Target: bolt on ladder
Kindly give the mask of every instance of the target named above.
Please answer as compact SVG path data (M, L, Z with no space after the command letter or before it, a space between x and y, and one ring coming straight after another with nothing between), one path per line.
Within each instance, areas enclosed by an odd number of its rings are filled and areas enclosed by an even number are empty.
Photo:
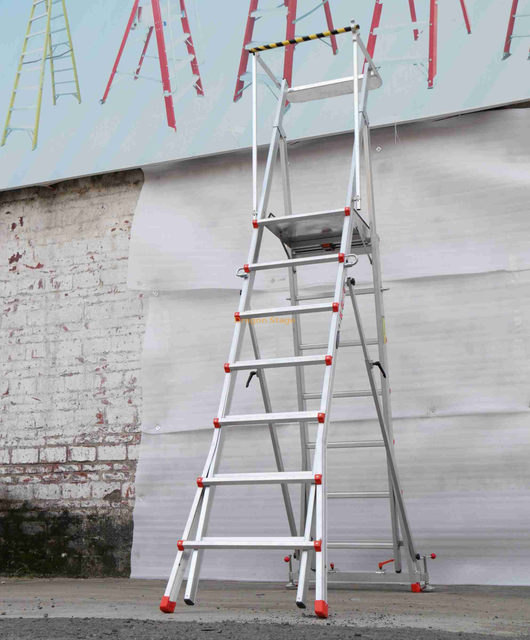
M250 0L248 16L244 36L233 101L237 102L242 96L243 92L252 83L252 73L248 72L248 63L251 49L259 44L252 40L256 21L261 19L271 17L280 12L286 15L286 41L295 38L295 25L322 7L324 9L328 30L334 30L330 4L330 0L320 0L318 4L310 9L301 16L297 17L298 0L283 0L274 8L259 9L259 0ZM285 47L283 77L287 82L288 86L292 86L292 80L295 45L289 45ZM333 55L338 54L338 47L335 35L331 35L329 40ZM266 83L270 83L266 75L261 79ZM248 84L244 83L248 80Z
M100 101L102 105L106 103L110 91L113 85L115 76L131 76L135 80L142 78L162 84L164 101L168 126L177 131L174 104L189 90L194 87L198 97L203 97L204 93L200 71L185 4L185 0L179 0L179 9L175 12L171 12L171 0L167 0L166 9L164 15L159 0L151 0L150 4L140 5L140 0L134 0L132 10L103 97ZM141 38L143 42L143 48L135 71L125 72L118 69L130 32L140 25L147 28L145 38ZM160 64L160 79L145 75L140 73L146 58L154 59ZM172 90L172 79L175 86L177 72L189 63L193 77L178 89ZM158 55L153 56L147 54L153 31L156 38ZM172 24L177 19L181 20L182 33L173 39ZM185 44L187 52L183 58L175 58L175 48L180 44ZM170 45L168 52L164 31L167 27ZM173 79L170 75L173 70Z
M37 147L46 62L50 61L53 106L57 104L57 99L61 96L74 96L81 104L81 96L70 28L66 8L66 0L34 0L23 45L2 137L1 146L5 145L8 136L14 131L26 131L32 141L32 151ZM35 111L34 124L24 126L12 123L13 114L20 111ZM35 73L38 73L38 84L21 84L21 79ZM27 104L23 96L31 98L33 95L35 104ZM52 10L54 5L60 5L58 14Z
M243 283L228 362L224 365L225 379L211 445L182 537L177 544L177 553L160 609L168 614L174 611L186 569L188 573L184 601L188 605L195 604L202 560L206 549L283 549L292 551L299 563L296 605L306 609L311 563L315 562L315 612L318 617L327 618L328 554L329 549L393 549L397 571L401 569L401 552L405 554L413 591L419 591L428 585L428 575L414 544L402 494L394 455L388 387L383 380L381 406L372 368L376 366L387 373L379 257L374 214L369 156L370 146L367 111L368 91L381 87L382 81L358 33L359 27L354 22L348 27L252 48L253 88L253 230L248 262L238 271ZM351 297L358 325L360 341L356 344L363 347L370 384L370 394L374 398L387 460L390 489L384 496L390 499L393 541L383 543L371 541L328 542L327 501L332 498L382 497L378 492L335 495L328 491L327 448L371 446L372 443L327 443L333 397L357 397L358 392L333 392L338 347L350 345L339 342L347 292ZM287 144L283 121L287 105L352 94L354 106L354 147L345 207L312 213L292 214ZM256 484L280 484L282 491L291 537L208 537L207 531L214 490L218 485L251 485ZM290 88L284 78L280 83L259 55L259 51L330 36L351 31L353 42L353 75L347 78ZM294 323L294 357L261 359L253 319L277 316L309 316L316 313L329 315L330 323L328 341L318 347L326 350L320 355L302 355L303 350L317 345L302 345L298 323ZM261 425L269 427L277 468L275 473L218 474L224 431L232 425ZM257 66L258 62L279 88L278 102L259 203L257 185ZM291 306L266 309L250 309L255 276L261 269L288 269ZM337 270L334 290L329 296L329 301L305 304L308 297L299 295L295 271L304 265L335 263ZM280 367L293 367L296 373L298 406L295 412L273 413L265 370ZM237 415L230 413L238 371L257 371L266 413ZM378 318L379 361L374 362L369 357L355 299L359 293L375 293ZM302 470L285 472L275 425L300 423ZM352 281L347 279L347 270L358 262L358 254L370 252L374 275L374 290L356 293ZM267 217L268 205L278 153L280 157L285 211L284 217ZM258 262L263 235L267 230L279 237L289 259L275 262ZM319 394L306 393L302 371L307 366L321 366L325 372L322 390ZM371 226L361 217L361 148L363 144L366 162L367 200ZM302 484L302 516L298 533L289 492L289 484ZM248 324L255 360L240 361L245 328ZM308 424L316 425L315 443L308 443ZM318 408L308 409L308 400L319 400ZM368 62L366 71L360 75L360 62Z
M512 0L512 4L509 19L503 54L503 60L507 59L511 54L511 48L512 40L516 38L529 38L530 34L514 34L515 21L517 19L530 17L530 13L517 13L518 10L519 0ZM528 59L530 59L530 51L529 53Z
M417 16L415 0L409 0L409 9L412 23L392 25L382 28L380 24L383 8L383 0L376 0L375 4L367 47L369 54L374 58L377 39L378 35L384 32L396 31L402 29L412 28L414 41L418 41L420 34L420 27L429 27L428 58L405 58L384 60L385 63L410 63L420 67L427 61L428 73L427 71L428 88L433 88L437 72L438 42L438 0L429 0L429 20L424 22L417 21ZM471 35L471 24L465 0L459 0L467 33Z

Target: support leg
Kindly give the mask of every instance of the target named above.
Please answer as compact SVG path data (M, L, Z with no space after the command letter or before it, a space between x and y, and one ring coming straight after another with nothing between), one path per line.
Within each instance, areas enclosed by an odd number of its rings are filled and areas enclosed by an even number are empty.
M507 31L503 55L503 60L507 59L511 54L511 44L514 28L518 6L519 0L513 0L509 18Z
M153 27L149 27L147 35L145 40L144 45L136 71L134 76L134 80L137 80L143 64L145 57L153 31Z
M326 18L327 26L329 31L333 31L334 29L329 0L327 0L324 5L324 9ZM338 51L338 46L336 36L332 35L330 39L333 53L333 55L337 55Z
M286 18L287 22L286 29L286 40L292 40L295 36L295 25L297 6L297 0L284 0L285 5L287 8L287 14ZM283 77L287 82L288 87L292 87L293 64L295 45L290 45L285 47L284 62L284 72Z
M417 22L417 17L415 4L415 0L409 0L409 6L411 18L411 20L413 24ZM417 41L419 37L419 30L415 27L413 31L414 36L414 40Z
M160 0L152 0L152 5L155 27L155 32L157 43L163 91L168 126L176 131L176 124L171 86L169 74L169 67L167 57L164 35L164 26L161 14L160 4Z
M235 91L233 101L236 102L241 98L244 87L244 82L240 77L246 72L250 53L246 50L246 46L252 39L255 22L255 18L251 14L258 9L258 0L250 0L250 3L242 50L236 83Z
M186 44L188 53L194 56L190 62L193 75L198 77L195 84L196 92L198 96L204 96L204 92L200 75L199 67L191 32L191 31L185 5L185 0L180 0L181 18L182 25L184 32L189 34L189 36L186 40Z
M460 4L461 6L465 24L466 28L468 34L471 34L471 26L465 0L460 0Z
M429 36L429 56L428 79L428 88L433 88L435 79L437 72L437 43L438 21L438 0L430 0Z

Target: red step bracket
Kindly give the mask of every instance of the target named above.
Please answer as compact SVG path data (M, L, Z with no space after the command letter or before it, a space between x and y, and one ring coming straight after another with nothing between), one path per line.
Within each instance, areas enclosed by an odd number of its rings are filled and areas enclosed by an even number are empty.
M322 485L322 474L315 474L314 478L316 486L317 485Z

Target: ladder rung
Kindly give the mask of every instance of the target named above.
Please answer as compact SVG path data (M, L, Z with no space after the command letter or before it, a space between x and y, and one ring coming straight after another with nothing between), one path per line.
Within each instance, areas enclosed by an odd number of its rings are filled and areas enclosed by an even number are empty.
M270 8L268 9L256 10L251 13L251 17L258 18L266 16L272 13L275 13L279 11L283 13L287 12L287 8L283 3L276 7Z
M76 83L75 79L70 81L66 81L56 82L55 85L65 84Z
M59 14L54 16L53 17L52 15L51 20L55 20L59 18L64 17L64 14Z
M37 31L39 32L32 33L26 36L26 40L27 39L38 36L46 33L46 30L41 30L43 31Z
M391 32L403 29L416 29L420 27L428 26L428 23L423 21L413 22L399 24L389 25L391 26L378 27L372 31L375 34L379 34L385 32Z
M342 209L337 209L308 213L289 215L291 216L271 217L258 220L258 226L266 226L272 223L272 225L285 222L296 222L301 220L312 219L335 214L344 216L345 211L343 207Z
M217 419L220 426L265 424L276 423L314 422L318 421L319 412L315 411L305 411L301 412L272 413L260 414L235 415Z
M218 474L211 478L200 478L202 486L225 485L240 485L263 484L303 483L315 483L315 477L313 473L309 471L303 472L281 472L259 473L233 474Z
M529 17L530 17L530 14L516 14L512 17L516 18Z
M56 33L68 30L65 28L67 27L63 27L58 29L57 29L50 32L50 35Z
M31 68L23 68L19 71L18 72L19 74L27 72L37 71L41 71L41 67L33 67Z
M8 126L10 127L6 127L6 130L13 131L34 131L34 127L30 126L24 126L14 127Z
M333 398L345 398L368 397L372 396L371 390L363 390L361 391L339 391L333 393ZM320 392L316 393L303 393L303 399L308 400L316 400L321 399L322 394ZM378 389L378 395L382 395L382 391Z
M48 14L46 13L42 14L41 14L31 19L30 18L30 23L31 22L44 18L46 18Z
M327 499L353 499L390 498L390 492L369 491L367 492L327 492Z
M251 549L255 548L268 549L291 549L314 550L314 541L306 542L303 537L264 538L250 537L246 538L242 537L236 538L222 538L206 537L201 540L183 541L179 543L186 549L206 549L210 548L231 549Z
M54 73L58 73L67 71L74 70L73 66L72 68L58 69L54 69Z
M327 447L329 449L338 448L336 449L351 448L367 448L384 447L384 443L383 440L376 440L372 441L346 441L328 442ZM315 443L307 443L307 449L315 449Z
M66 45L70 46L70 43L66 41L65 42L55 43L53 43L53 45L54 49L60 46ZM60 57L64 57L64 53L60 55L62 56Z
M40 86L36 85L32 85L34 86L18 87L15 91L15 92L29 90L38 90Z
M315 356L305 356L281 358L246 361L240 361L233 364L226 363L225 368L225 372L227 369L227 365L230 367L230 372L242 370L258 369L287 367L291 366L310 365L318 365L327 364L326 360L327 356L325 355L317 355Z
M328 347L327 343L312 343L310 344L300 344L299 348L302 350L324 349ZM341 347L356 347L361 346L361 340L353 340L351 341L341 341L338 346ZM366 345L377 345L378 343L377 338L372 338L370 339L366 339Z
M297 296L297 301L303 301L321 299L330 298L334 298L334 292L331 291L318 294L313 294L302 296ZM369 288L355 289L356 295L367 295L374 294L374 287ZM382 292L387 291L388 287L380 289ZM350 295L348 289L346 292L346 297Z
M239 316L241 320L264 317L280 316L300 314L320 312L333 311L333 306L329 303L322 303L320 304L297 306L252 310L240 312Z
M44 50L44 48L39 48L37 49L25 52L24 51L21 55L22 57L36 53L43 52Z
M10 111L26 110L30 110L35 109L38 107L35 105L31 106L29 106L15 107L11 108Z
M315 264L322 264L334 262L338 262L339 253L326 256L319 256L306 258L302 258L278 261L251 264L245 266L251 271L255 271L280 268L288 267L290 268L299 266L303 266Z
M393 542L361 541L357 542L327 542L327 549L392 549L394 545ZM403 546L403 544L400 540L399 546Z

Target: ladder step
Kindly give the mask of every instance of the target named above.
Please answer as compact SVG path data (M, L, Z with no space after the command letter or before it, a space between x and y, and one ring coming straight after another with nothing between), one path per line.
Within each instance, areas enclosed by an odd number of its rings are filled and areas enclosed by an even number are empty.
M327 360L328 356L324 355L318 355L314 356L305 356L257 360L247 361L240 361L233 364L225 363L225 370L227 373L241 370L276 368L305 365L318 365L327 364Z
M30 19L29 23L43 18L46 18L48 14L46 13L33 17L35 18Z
M328 442L327 447L329 449L338 448L336 449L359 448L369 448L384 447L384 443L383 440L376 440L372 441L346 441ZM307 443L307 449L315 449L315 443Z
M321 264L337 262L340 254L332 254L327 256L318 256L306 258L301 258L270 262L258 263L247 265L245 265L245 271L247 272L264 270L288 267L290 268L315 264Z
M269 15L269 14L279 12L286 13L287 8L283 3L276 7L270 8L268 9L256 10L251 13L251 17L256 18L260 18Z
M17 73L19 74L27 72L37 71L41 71L41 67L33 67L31 68L24 68L20 69ZM35 60L34 62L36 62Z
M38 107L35 105L31 106L15 107L14 107L10 109L10 111L29 110L35 109Z
M22 57L29 55L31 55L35 53L39 53L44 51L44 48L37 48L37 49L25 52L22 53L21 56Z
M334 292L330 291L326 292L317 294L311 294L302 296L298 296L296 300L300 302L302 301L332 298L334 297ZM373 287L367 288L355 289L356 295L367 295L374 294L375 289ZM382 292L390 290L386 287L381 289ZM348 289L346 292L346 296L350 296Z
M258 227L262 226L267 227L279 225L286 223L290 224L308 221L312 221L320 217L339 216L343 217L345 212L344 208L339 209L328 210L299 214L294 214L289 216L271 217L258 220Z
M304 471L300 472L281 472L259 473L233 474L217 474L211 478L202 478L198 479L199 486L234 485L269 484L297 483L301 484L306 483L315 483L315 477L313 473L309 471Z
M55 74L58 73L73 70L75 69L72 67L70 68L58 69L54 69L54 72Z
M300 344L299 349L303 350L324 349L328 347L327 343L312 343L310 344ZM341 347L356 347L361 346L361 340L353 340L351 341L341 341L338 346ZM377 345L378 343L377 337L370 339L366 339L366 345Z
M26 40L27 39L38 36L46 33L46 30L41 30L43 31L37 31L39 32L32 33L26 36Z
M301 412L271 413L261 414L235 415L217 419L219 426L242 425L276 424L283 423L308 422L318 422L320 413L316 411L303 411Z
M333 305L330 303L322 303L320 304L284 307L268 309L262 309L239 312L238 318L242 320L255 318L277 316L293 315L320 312L333 311Z
M34 131L34 127L32 126L28 126L10 127L6 127L7 132L8 131Z
M55 33L62 32L67 30L66 27L62 27L62 28L57 29L50 32L50 35Z
M58 14L54 16L51 16L51 20L55 20L60 18L65 16L63 15L65 14Z
M346 398L369 397L373 396L371 390L364 390L360 391L339 391L333 393L333 398ZM320 400L322 395L319 391L318 393L304 393L302 397L306 400ZM378 395L382 395L382 391L378 389Z
M373 34L378 34L386 32L392 32L404 29L410 29L414 30L420 27L424 27L428 26L428 22L424 21L418 21L416 22L412 22L399 24L389 25L391 26L378 27L373 30Z
M186 549L207 549L211 548L228 549L251 549L255 548L268 549L291 549L314 550L314 541L306 542L303 537L261 538L254 537L222 538L207 537L200 540L193 540L179 541L179 545Z
M360 499L383 498L389 498L391 494L387 491L385 492L373 491L366 492L327 492L327 499Z
M327 549L393 549L393 542L361 541L357 542L327 542ZM398 544L399 546L403 546L403 542L401 540Z
M353 76L301 86L296 86L288 89L287 94L288 101L294 103L299 103L330 98L353 94L354 90L354 81ZM382 81L378 76L369 74L368 77L368 86L369 90L379 89L382 85ZM359 85L360 90L365 80L365 75L361 74L358 77Z

